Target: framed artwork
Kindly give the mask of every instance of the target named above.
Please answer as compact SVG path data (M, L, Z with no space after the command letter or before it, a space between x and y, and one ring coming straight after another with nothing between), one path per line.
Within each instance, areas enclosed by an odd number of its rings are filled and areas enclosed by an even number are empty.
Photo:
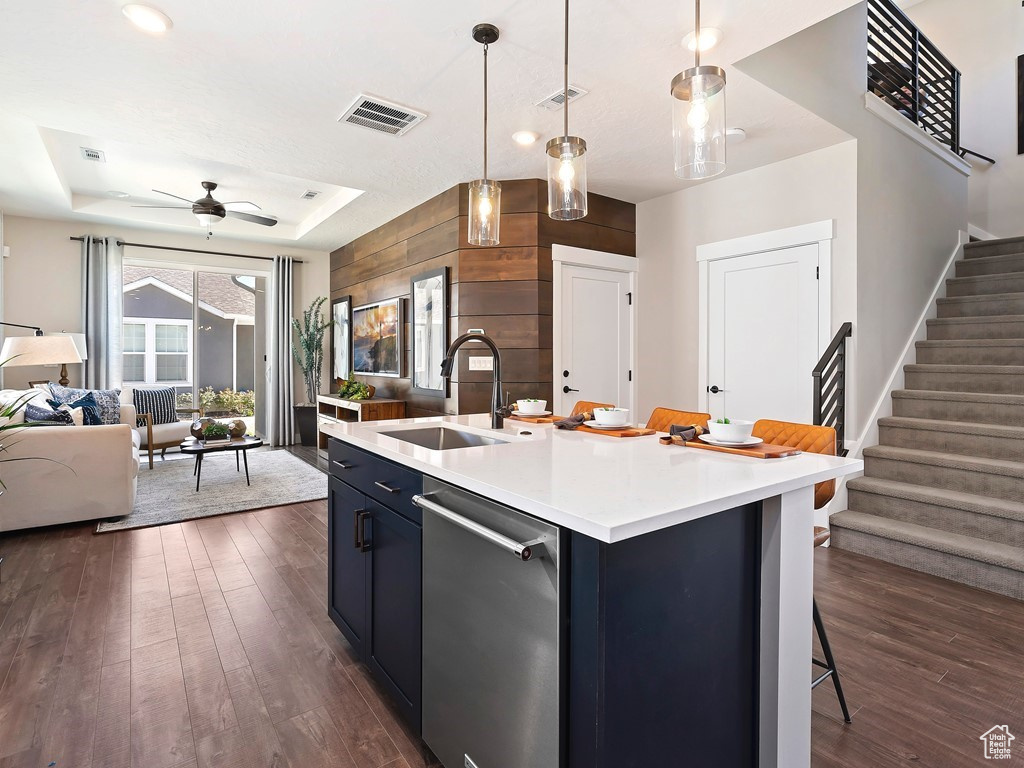
M352 371L352 338L351 331L352 311L351 296L345 296L331 301L331 317L332 321L331 342L332 379L347 379Z
M356 307L352 311L351 331L352 335L352 367L355 373L397 377L401 376L401 360L403 353L402 332L401 299L397 298Z
M447 382L441 375L440 368L446 352L448 331L447 268L443 267L412 277L410 286L412 349L413 368L411 375L413 389L422 394L446 396Z

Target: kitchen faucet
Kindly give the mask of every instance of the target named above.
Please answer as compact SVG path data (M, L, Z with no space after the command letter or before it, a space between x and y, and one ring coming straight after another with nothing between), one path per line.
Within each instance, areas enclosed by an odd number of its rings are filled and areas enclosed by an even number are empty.
M441 365L441 376L449 381L454 367L456 353L463 344L470 341L478 341L484 343L490 348L493 359L491 412L492 429L502 429L504 418L511 415L511 410L506 406L501 405L500 391L501 387L501 372L500 353L494 341L482 333L473 332L461 335L451 344Z

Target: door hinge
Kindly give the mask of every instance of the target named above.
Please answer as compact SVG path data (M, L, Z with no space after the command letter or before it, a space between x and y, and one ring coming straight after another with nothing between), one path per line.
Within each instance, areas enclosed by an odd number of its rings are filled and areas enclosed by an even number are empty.
M630 369L628 372L628 379L631 383L632 379L632 372Z
M817 267L816 265L816 279L820 279L820 267Z
M628 303L631 307L632 303L632 292L627 292L626 295L627 295Z

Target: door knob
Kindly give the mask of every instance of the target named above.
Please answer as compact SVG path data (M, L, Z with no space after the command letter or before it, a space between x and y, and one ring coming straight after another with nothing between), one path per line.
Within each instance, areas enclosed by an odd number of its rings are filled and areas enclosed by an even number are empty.
M580 390L576 389L573 389L567 386L563 386L563 393L577 392Z
M713 385L709 387L708 386L707 391L714 394L725 392L725 390L721 389L715 385Z

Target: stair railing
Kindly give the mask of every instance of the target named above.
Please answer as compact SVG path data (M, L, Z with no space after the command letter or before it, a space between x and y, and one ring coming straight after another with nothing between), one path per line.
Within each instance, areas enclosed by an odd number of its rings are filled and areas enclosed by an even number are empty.
M868 0L867 71L867 89L956 153L960 152L960 72L918 28L892 0Z
M814 425L831 426L837 431L837 451L840 456L846 456L845 442L846 340L852 336L852 323L846 322L840 328L812 372L813 382L813 421Z

